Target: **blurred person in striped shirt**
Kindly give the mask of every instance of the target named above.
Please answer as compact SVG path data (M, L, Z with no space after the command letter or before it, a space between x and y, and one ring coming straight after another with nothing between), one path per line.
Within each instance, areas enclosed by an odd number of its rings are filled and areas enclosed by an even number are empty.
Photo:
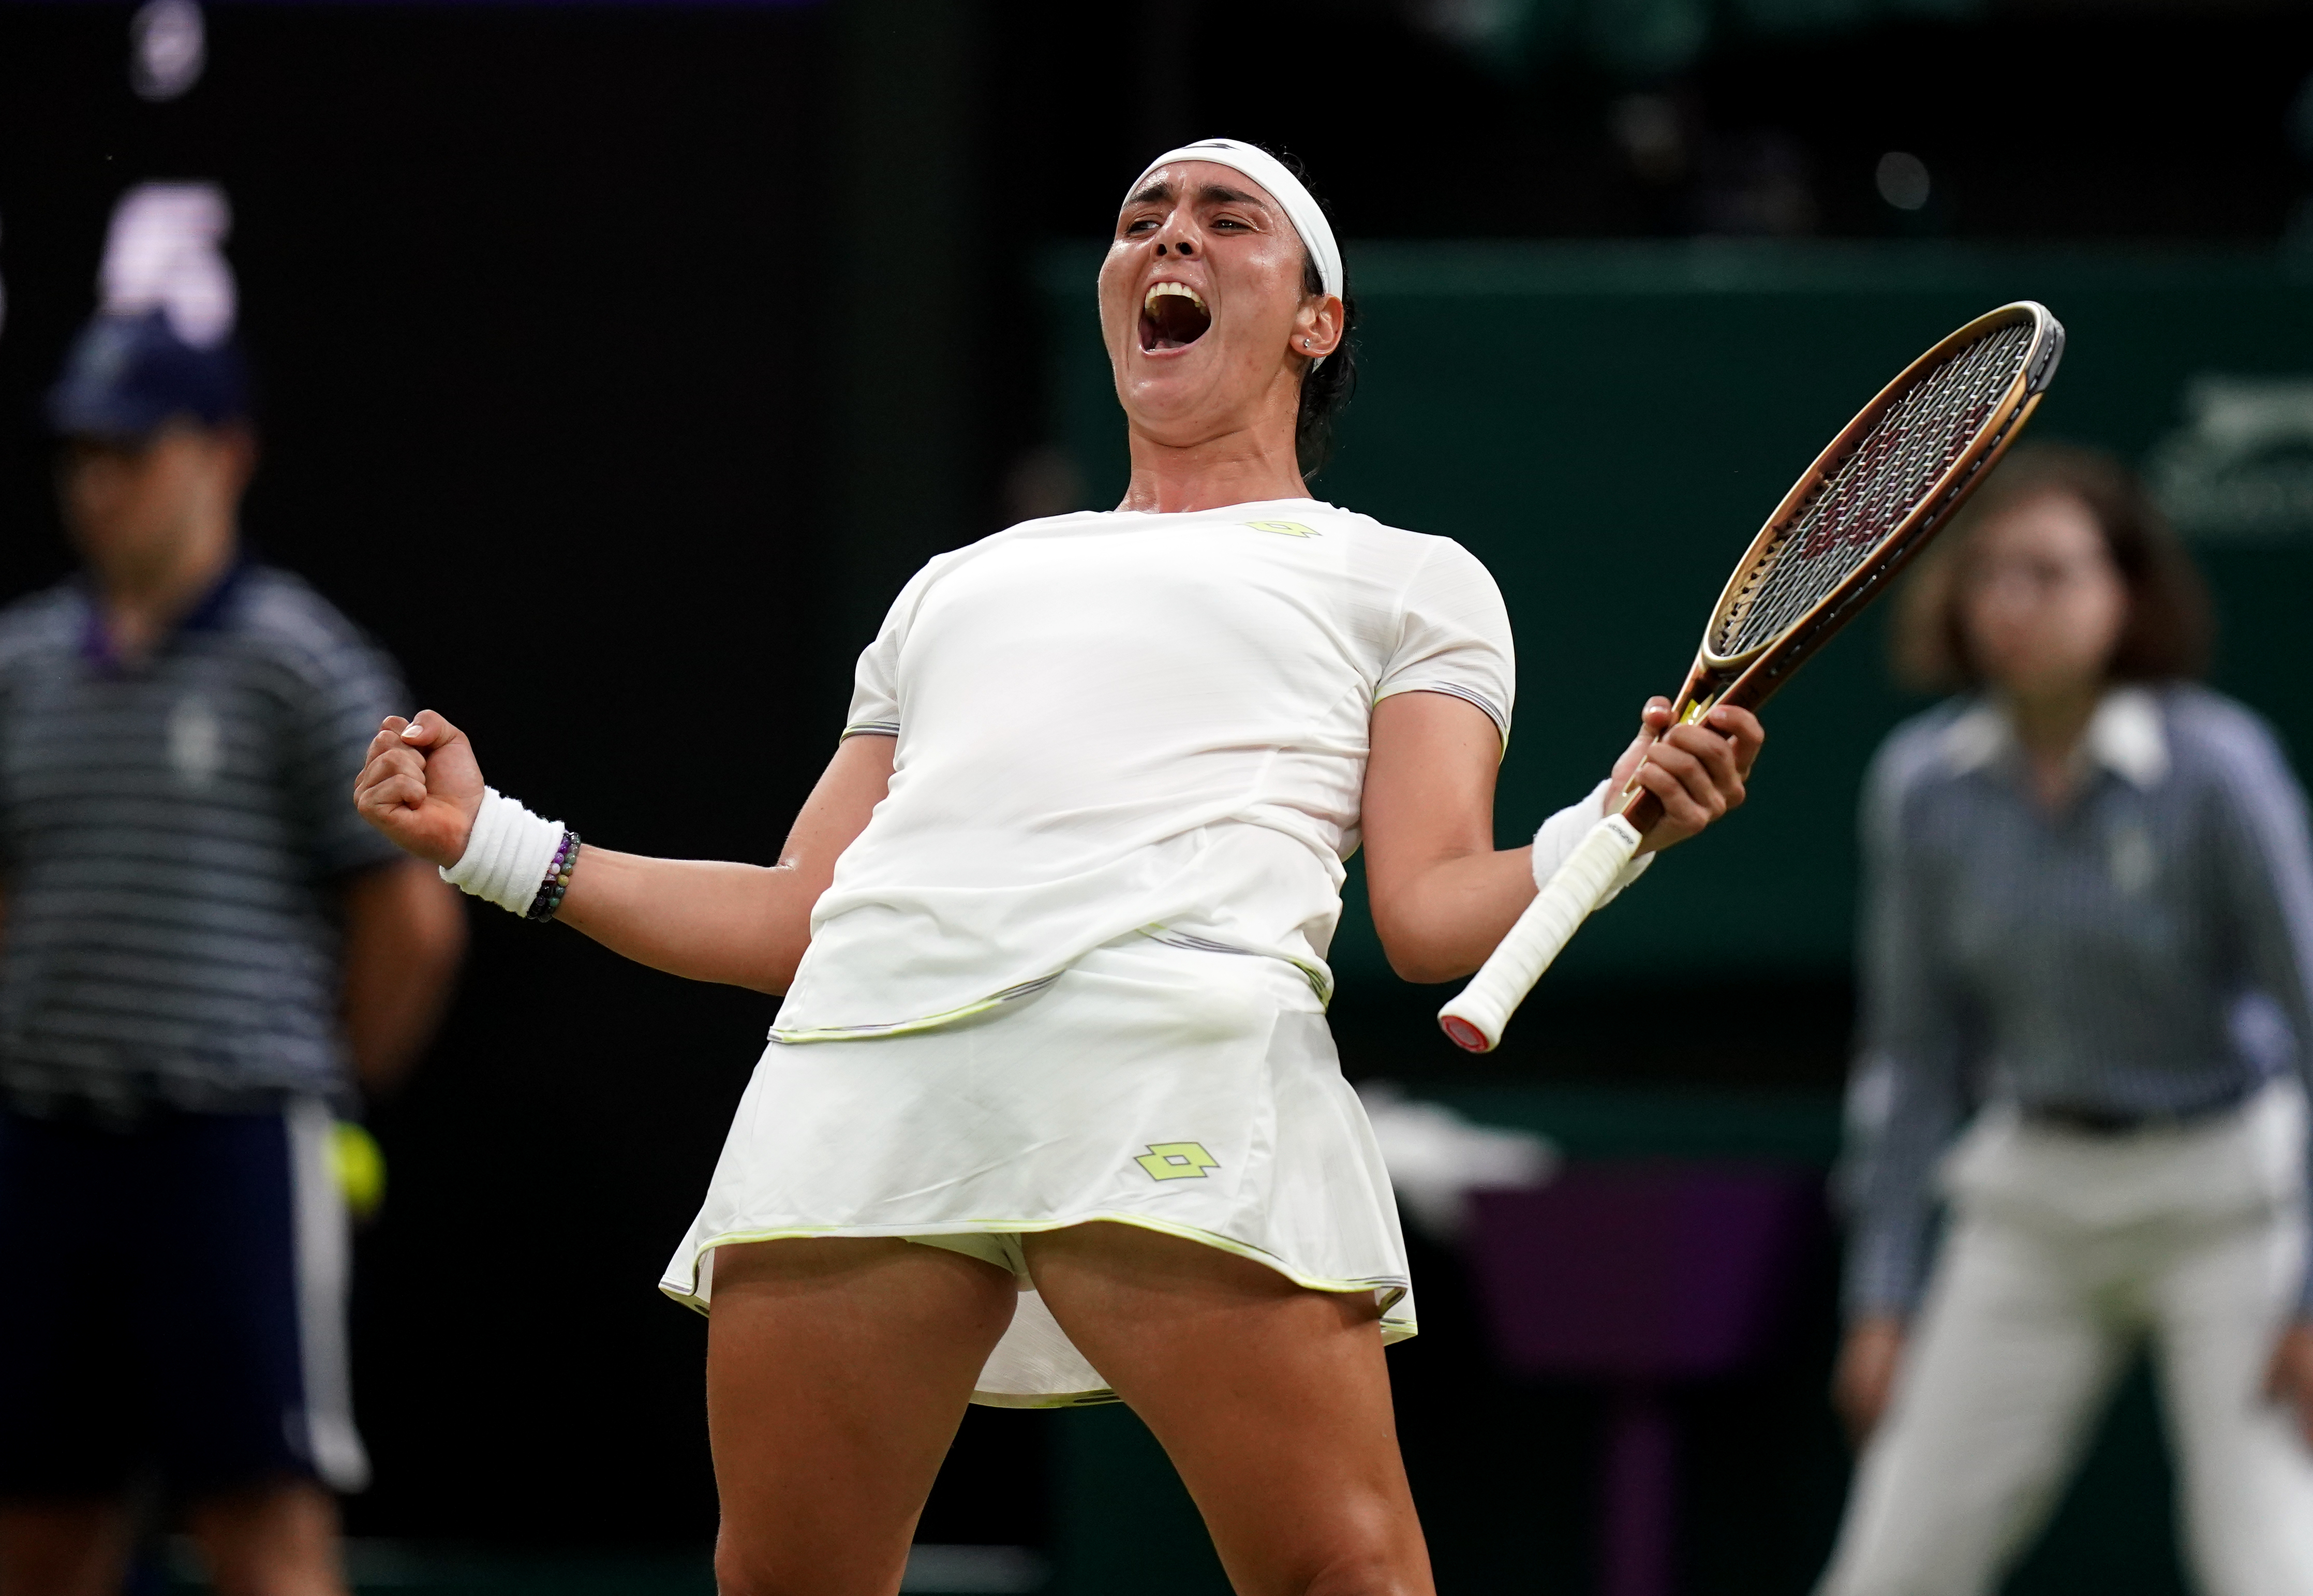
M346 800L372 728L404 696L391 663L313 589L242 549L237 507L255 457L242 365L229 339L196 341L159 311L101 314L84 331L48 404L63 447L58 476L64 517L85 568L78 577L0 611L0 1592L12 1596L91 1596L120 1590L136 1528L131 1503L157 1491L200 1544L217 1589L233 1596L339 1596L335 1492L360 1489L369 1468L352 1415L345 1342L348 1221L334 1165L338 1115L409 1068L432 1031L464 942L456 894L360 823Z
M2313 1290L2308 1279L2306 1074L2313 1039L2313 876L2304 797L2270 727L2242 705L2192 683L2207 649L2206 604L2197 578L2138 481L2108 457L2049 446L2017 451L1912 585L1898 619L1899 661L1915 680L1967 691L1894 732L1873 764L1864 799L1863 1023L1849 1102L1847 1332L1834 1395L1865 1451L1822 1596L1981 1596L2024 1550L2051 1510L2117 1378L2142 1347L2153 1356L2177 1463L2187 1556L2203 1596L2300 1596L2313 1590Z

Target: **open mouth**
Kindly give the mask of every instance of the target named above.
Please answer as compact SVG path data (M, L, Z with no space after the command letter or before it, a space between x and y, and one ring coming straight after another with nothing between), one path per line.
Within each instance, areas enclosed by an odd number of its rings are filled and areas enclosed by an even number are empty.
M1183 348L1200 339L1211 325L1211 316L1200 296L1184 284L1159 281L1148 289L1139 320L1140 347L1147 353Z

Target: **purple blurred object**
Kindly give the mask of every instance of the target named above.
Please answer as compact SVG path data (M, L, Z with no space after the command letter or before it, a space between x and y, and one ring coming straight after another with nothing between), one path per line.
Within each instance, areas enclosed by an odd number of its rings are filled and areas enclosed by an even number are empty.
M1663 1389L1669 1382L1734 1373L1760 1358L1780 1327L1807 1245L1824 1221L1821 1174L1777 1165L1659 1162L1577 1164L1538 1190L1476 1192L1472 1265L1502 1361L1518 1374L1607 1380L1615 1387L1605 1464L1599 1588L1605 1596L1671 1596L1675 1514L1676 1435Z

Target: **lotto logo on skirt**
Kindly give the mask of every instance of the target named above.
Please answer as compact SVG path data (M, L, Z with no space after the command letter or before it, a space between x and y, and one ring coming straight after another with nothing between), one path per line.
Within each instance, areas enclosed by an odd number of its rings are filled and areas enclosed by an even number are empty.
M1153 1179L1204 1178L1208 1170L1220 1167L1219 1163L1199 1143L1192 1141L1148 1144L1147 1152L1134 1160Z

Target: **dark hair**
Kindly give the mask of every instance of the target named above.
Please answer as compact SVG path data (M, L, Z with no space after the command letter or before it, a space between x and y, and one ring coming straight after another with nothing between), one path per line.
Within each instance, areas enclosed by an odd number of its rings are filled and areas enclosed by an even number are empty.
M1351 338L1357 320L1355 301L1343 294L1342 333L1334 352L1304 374L1296 425L1297 458L1304 477L1314 476L1331 460L1336 421L1352 396L1357 380L1355 348ZM1324 293L1324 284L1313 257L1305 260L1304 290L1312 295Z
M1358 377L1352 334L1357 323L1356 304L1344 291L1341 337L1332 354L1304 373L1296 427L1297 460L1304 477L1314 476L1331 460L1335 424L1352 396ZM1304 293L1315 296L1326 292L1315 259L1305 247ZM1277 157L1324 207L1300 160L1288 153L1271 151Z
M1980 685L1983 674L1969 657L1959 598L1982 526L2026 500L2057 493L2087 507L2101 533L2108 557L2127 587L2128 614L2106 670L2111 681L2157 681L2197 676L2206 666L2212 627L2207 595L2198 573L2141 479L2109 454L2069 445L2040 445L2014 449L1912 575L1899 604L1893 636L1895 672L1906 684L1934 691Z

